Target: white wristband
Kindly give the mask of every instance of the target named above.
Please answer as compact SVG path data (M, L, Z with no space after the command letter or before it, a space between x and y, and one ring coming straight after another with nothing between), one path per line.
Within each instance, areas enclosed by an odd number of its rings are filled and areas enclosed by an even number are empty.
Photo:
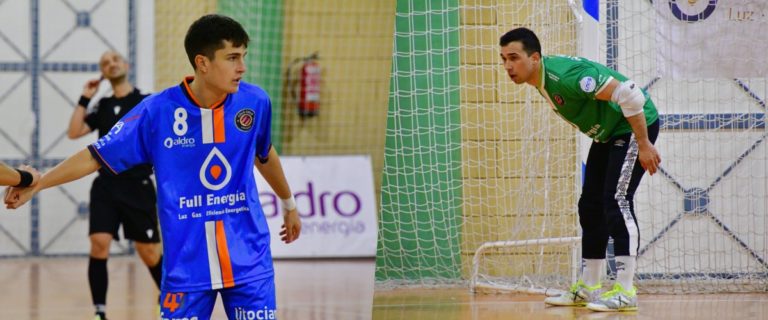
M293 195L291 195L291 197L287 199L280 199L281 205L285 211L290 211L296 209L296 204L295 199Z

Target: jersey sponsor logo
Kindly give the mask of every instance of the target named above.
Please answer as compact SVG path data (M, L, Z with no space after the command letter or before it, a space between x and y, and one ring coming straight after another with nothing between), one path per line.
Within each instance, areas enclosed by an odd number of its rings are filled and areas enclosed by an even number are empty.
M718 0L689 0L685 1L677 0L668 0L669 7L674 17L681 21L692 23L704 20L711 16L711 14L716 10ZM684 1L685 5L677 4Z
M198 318L197 316L178 318L169 318L165 316L163 312L161 312L160 317L161 320L198 320Z
M230 164L218 148L214 147L213 148L205 160L200 169L199 174L200 181L207 189L215 191L220 190L229 182L232 176L232 170Z
M594 78L587 76L582 78L579 82L581 90L587 93L589 93L593 92L596 88L596 82Z
M591 138L593 138L598 135L598 134L600 130L600 124L594 124L590 129L585 132L584 133Z
M556 82L559 82L560 78L556 75L550 72L547 72L548 77L552 80Z
M124 122L120 121L118 121L112 128L110 133L113 134L117 134L121 131L124 126Z
M187 147L194 147L195 145L195 140L194 138L182 137L177 137L174 139L170 137L168 137L164 140L163 144L166 148L170 149L174 147L174 146Z
M564 99L561 95L557 94L556 93L553 97L554 101L559 105L563 105L565 103Z
M250 109L243 109L238 111L235 117L235 124L237 128L241 131L246 132L250 130L253 126L255 112Z
M181 196L179 199L179 209L190 208L201 208L205 206L226 205L232 207L239 204L239 202L243 202L247 200L246 194L242 191L237 193L231 193L222 195L206 194L204 198L202 194L195 194L191 196ZM243 210L231 210L225 213L238 213ZM245 209L249 209L246 206Z
M234 312L235 316L235 320L256 320L277 319L276 309L269 309L266 305L262 309L252 310L247 309L242 307L235 307Z

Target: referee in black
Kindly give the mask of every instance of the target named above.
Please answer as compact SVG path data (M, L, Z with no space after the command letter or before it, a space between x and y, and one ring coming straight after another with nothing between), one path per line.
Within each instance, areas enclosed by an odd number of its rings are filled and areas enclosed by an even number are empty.
M99 176L94 180L90 193L90 217L89 234L91 245L88 273L89 282L96 316L95 320L106 320L106 296L108 284L107 262L112 239L119 240L118 229L122 223L124 237L133 240L138 254L147 266L159 289L162 275L162 261L157 216L155 187L150 177L152 170L151 165L140 165L116 176L111 175L103 168L99 170ZM128 63L121 55L113 51L107 51L101 56L99 64L102 78L90 80L85 84L82 95L71 117L68 129L68 138L77 139L97 129L99 137L106 135L114 125L146 96L127 81ZM96 92L102 79L109 80L114 94L108 97L101 98L89 114L87 110L90 100Z

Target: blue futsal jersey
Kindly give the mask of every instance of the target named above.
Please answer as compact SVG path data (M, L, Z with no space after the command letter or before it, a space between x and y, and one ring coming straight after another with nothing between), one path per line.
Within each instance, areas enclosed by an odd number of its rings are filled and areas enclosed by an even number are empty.
M109 172L116 174L140 164L150 164L154 166L157 183L159 215L164 251L164 273L162 287L164 291L192 291L226 288L273 275L268 226L260 204L255 179L253 175L254 161L266 160L271 147L270 133L271 105L267 94L257 86L241 82L237 92L229 95L209 109L201 108L189 88L192 78L187 78L180 85L147 97L113 127L109 133L89 147L91 154Z

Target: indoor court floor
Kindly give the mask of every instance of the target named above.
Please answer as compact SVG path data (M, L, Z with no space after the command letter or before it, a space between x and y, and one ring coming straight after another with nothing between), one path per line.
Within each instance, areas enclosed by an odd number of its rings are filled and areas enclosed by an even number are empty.
M318 319L412 319L422 320L497 319L729 319L768 319L768 293L750 294L640 295L640 312L624 313L594 313L582 308L545 307L540 296L516 294L470 294L467 288L444 289L414 289L380 290L374 294L374 261L369 259L359 260L280 260L275 263L279 319L313 320ZM24 320L75 319L92 319L92 309L86 275L87 257L65 258L0 259L0 319ZM109 267L110 276L108 300L108 315L111 320L140 319L157 319L155 299L158 293L145 267L135 256L110 258ZM227 319L221 307L217 304L212 319Z

